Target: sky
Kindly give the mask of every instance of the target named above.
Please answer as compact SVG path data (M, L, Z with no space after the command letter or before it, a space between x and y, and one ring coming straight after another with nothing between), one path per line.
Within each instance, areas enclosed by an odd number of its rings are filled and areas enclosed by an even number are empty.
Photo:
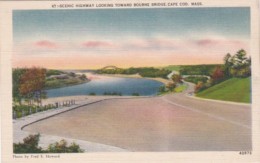
M242 48L249 52L250 30L250 9L238 7L236 8L172 8L162 9L158 8L134 9L99 9L77 10L13 10L13 67L25 67L38 66L47 68L62 69L92 69L101 68L108 65L114 65L120 67L133 67L179 65L196 64L209 64L222 63L224 55L227 53L233 54Z

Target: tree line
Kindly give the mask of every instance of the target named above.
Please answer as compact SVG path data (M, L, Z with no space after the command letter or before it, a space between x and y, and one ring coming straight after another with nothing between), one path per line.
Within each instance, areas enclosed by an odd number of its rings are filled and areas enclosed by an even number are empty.
M125 74L129 75L138 74L142 76L143 77L150 77L154 78L156 77L167 78L167 75L171 73L171 71L166 69L160 69L152 67L144 67L138 68L130 67L132 68L123 69L123 68L105 69L100 69L96 71L96 73L101 74Z
M229 53L226 54L223 60L225 62L221 65L216 65L210 75L211 78L205 82L201 81L199 81L195 87L195 92L199 92L210 87L223 81L232 78L245 78L251 76L251 57L249 57L247 56L247 52L243 49L242 49L238 51L233 55L232 55Z

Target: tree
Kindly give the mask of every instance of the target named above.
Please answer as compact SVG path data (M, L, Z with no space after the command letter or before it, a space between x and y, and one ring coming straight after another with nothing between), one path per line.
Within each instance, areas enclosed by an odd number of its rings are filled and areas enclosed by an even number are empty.
M229 53L228 52L224 58L224 72L226 77L230 77L230 69L232 65L231 58L231 54Z
M211 76L211 77L213 81L213 83L218 83L223 80L225 75L224 76L224 71L222 70L220 66L217 66L213 72Z
M13 101L16 102L18 102L21 106L21 101L23 97L22 95L19 91L20 81L21 77L26 70L25 68L21 69L19 68L15 68L17 69L13 69L12 74L12 93Z
M45 94L44 90L46 73L46 69L33 67L34 68L27 69L23 74L21 77L20 82L19 92L29 100L29 105L32 104L32 100L36 100L39 106L40 103L41 105L41 99L45 97L46 94Z
M245 50L241 49L236 54L232 56L229 54L226 55L224 59L225 65L224 63L224 67L225 75L227 75L227 77L247 77L251 75L251 60L250 56L248 59L246 56L247 54Z
M174 83L182 83L182 79L181 75L177 74L173 74L171 78L172 79Z

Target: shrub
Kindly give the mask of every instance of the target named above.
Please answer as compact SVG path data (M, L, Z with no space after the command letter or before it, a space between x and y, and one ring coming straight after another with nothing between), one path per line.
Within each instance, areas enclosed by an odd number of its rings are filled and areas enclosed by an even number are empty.
M39 146L38 148L39 139L40 135L38 134L34 135L30 135L27 137L23 139L23 143L13 144L14 153L41 153L43 152L41 148Z
M169 91L173 91L176 86L177 85L173 82L171 82L167 84L166 87Z
M138 93L132 93L132 96L140 96L140 94Z
M104 92L103 95L107 95L116 96L122 96L122 93L118 92L111 92L113 93L109 92Z
M195 86L195 92L197 92L201 91L205 89L205 86L203 82L198 82Z
M59 141L61 142L55 142L57 143L50 144L47 150L47 152L52 153L80 153L84 151L81 149L80 149L79 145L78 145L74 143L73 143L69 146L67 146L67 142L64 140Z
M47 150L43 150L42 148L38 146L40 138L40 134L35 134L37 135L30 135L27 137L23 139L23 143L17 143L19 144L14 143L13 145L13 149L14 153L78 153L85 152L77 144L73 143L72 142L70 146L68 146L66 141L64 140L62 140L59 142L54 143L49 145Z
M165 85L159 87L159 91L160 93L164 93L167 92Z

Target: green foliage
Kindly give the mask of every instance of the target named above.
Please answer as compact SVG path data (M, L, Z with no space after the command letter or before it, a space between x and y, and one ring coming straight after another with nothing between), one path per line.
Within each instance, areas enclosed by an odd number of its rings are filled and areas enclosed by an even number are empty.
M132 68L124 69L119 68L109 69L101 69L97 70L97 73L102 74L125 74L129 75L134 74L138 74L142 76L143 77L150 77L154 78L156 77L167 78L167 75L172 72L171 71L166 69L161 69L150 67L136 68L130 67Z
M197 82L197 84L195 87L195 92L200 92L211 87L228 79L232 77L249 77L251 74L251 59L246 57L246 51L242 49L241 48L236 54L232 56L232 55L228 53L224 58L224 65L221 65L215 66L210 75L211 79L206 82L202 81L204 80L198 81L191 79L187 79L190 80L192 82ZM188 80L186 79L185 79L186 81Z
M210 76L216 66L220 66L221 65L216 65L216 64L214 65L186 65L180 66L180 71L179 69L180 75L203 75Z
M63 87L73 85L81 84L87 81L86 77L84 75L82 78L82 76L78 78L77 77L73 77L65 79L54 79L56 78L48 79L46 80L45 89L50 89Z
M140 96L140 94L138 93L132 93L132 96Z
M47 151L49 153L80 153L85 152L81 149L80 149L79 145L78 145L74 143L72 143L69 147L66 141L64 140L59 141L61 142L57 142L49 145Z
M224 72L220 66L217 66L214 70L211 75L212 83L212 84L216 84L221 82L225 80L227 77L225 77L225 73Z
M167 92L167 89L165 85L163 85L159 87L159 94L163 94Z
M205 83L204 83L200 81L195 85L195 92L197 93L204 90L208 88Z
M46 97L46 95L44 91L45 80L46 74L46 69L42 68L32 67L33 68L26 69L26 71L21 75L19 85L18 84L19 89L19 93L23 96L28 99L30 103L28 104L31 105L35 100L38 104L38 106L41 102L41 99L45 97Z
M122 96L122 93L118 92L104 92L103 95L116 96Z
M150 67L151 68L140 68L138 69L138 73L143 77L153 77L151 78L159 77L167 79L167 75L171 73L171 71L164 69L158 69Z
M190 82L196 84L200 81L204 83L206 83L208 80L208 78L203 76L189 76L185 78L184 77L184 81Z
M82 74L79 78L82 80L87 80L87 78L85 74Z
M42 148L38 147L39 140L40 136L39 134L35 135L30 135L27 137L23 139L23 143L17 143L19 144L14 143L13 145L14 153L41 153L43 152Z
M57 70L53 70L49 69L48 71L47 69L46 76L48 77L52 75L59 75L64 73L64 72Z
M246 56L247 54L245 50L242 49L237 52L237 53L232 56L232 55L228 53L224 58L224 72L226 76L231 77L247 77L251 75L251 60L250 56L248 59Z
M89 95L94 96L97 94L93 92L92 92L90 93L89 94Z
M17 69L13 69L12 74L12 93L14 102L22 103L21 102L21 101L23 97L19 90L21 76L23 75L26 70L25 68L15 68Z
M42 148L38 146L40 138L40 134L35 134L37 135L30 135L27 137L23 139L23 143L17 143L19 144L14 143L13 145L13 149L14 153L18 154L23 153L80 153L85 152L77 144L73 143L68 146L68 143L64 140L62 140L59 142L54 143L49 145L47 150L43 150Z
M183 83L182 80L182 79L181 75L177 74L173 74L171 78L174 83Z
M205 90L198 93L197 94L196 96L205 98L221 100L228 101L241 102L250 103L251 101L251 78L249 77L247 78L232 78L220 83L213 86Z
M174 92L175 92L177 93L182 92L187 89L187 85L185 84L181 84L177 86L174 90Z
M168 91L174 91L175 87L176 89L176 84L173 82L171 82L167 84L166 87Z
M172 71L179 71L180 67L181 66L175 65L170 65L162 68L164 68L164 69Z
M17 118L21 118L23 114L21 113L24 113L24 117L25 116L36 113L36 109L38 113L39 112L44 111L51 109L54 109L55 107L55 105L50 104L48 105L43 106L29 105L31 106L27 105L14 105L13 108L14 113L15 111L16 117Z
M174 83L170 83L166 86L164 86L164 85L159 88L159 95L160 95L172 92L178 93L182 92L187 89L187 85L185 84L181 84L175 85Z

